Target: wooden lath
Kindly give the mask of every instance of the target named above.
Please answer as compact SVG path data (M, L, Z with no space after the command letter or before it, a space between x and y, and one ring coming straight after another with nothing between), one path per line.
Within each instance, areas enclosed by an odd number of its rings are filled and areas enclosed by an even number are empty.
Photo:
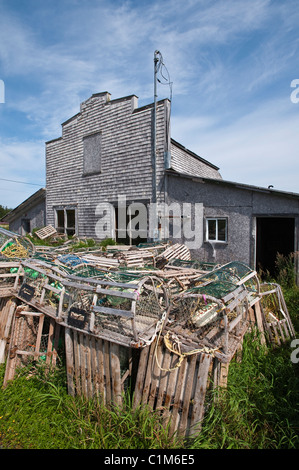
M166 348L162 340L156 340L152 345L146 348L141 351L140 360L135 388L133 405L135 408L141 404L147 404L152 408L161 412L165 425L169 424L169 429L171 434L177 432L181 435L189 435L196 431L198 433L204 413L204 407L206 391L209 385L211 367L213 358L207 354L196 354L189 356L181 363L180 367L176 367L178 362L177 356Z
M35 233L39 238L43 240L53 235L57 234L57 232L55 228L53 226L49 225L47 226L42 228L36 231Z
M65 328L66 361L68 390L71 395L79 395L88 398L99 397L107 407L112 403L121 405L124 395L126 379L131 375L131 350L109 341L79 332L73 329Z

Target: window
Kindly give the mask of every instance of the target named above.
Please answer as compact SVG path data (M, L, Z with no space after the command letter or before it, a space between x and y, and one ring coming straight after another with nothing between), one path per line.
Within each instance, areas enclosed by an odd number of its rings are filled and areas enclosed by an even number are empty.
M128 206L120 208L117 205L115 208L115 224L116 242L118 243L130 245L136 245L147 242L147 211L146 206L142 203L135 202ZM122 211L122 214L119 212Z
M70 236L74 235L76 232L76 210L75 208L67 207L62 207L56 209L55 227L58 233L63 233Z
M94 134L83 137L83 174L88 175L97 174L101 172L101 133L96 133Z
M223 242L227 242L227 219L225 218L210 218L206 219L206 240L209 241Z

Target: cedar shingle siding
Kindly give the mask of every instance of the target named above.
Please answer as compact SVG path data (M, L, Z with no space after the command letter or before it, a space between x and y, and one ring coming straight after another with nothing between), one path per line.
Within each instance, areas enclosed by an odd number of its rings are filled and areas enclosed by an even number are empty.
M137 106L137 99L135 95L115 100L110 100L110 94L106 92L93 95L81 104L80 112L62 124L62 137L46 143L47 224L55 224L55 209L66 206L77 209L77 231L79 236L96 237L95 228L99 215L95 213L97 205L104 201L115 203L119 195L125 195L128 201L152 201L153 121L153 104L139 108ZM169 128L170 102L167 99L157 102L156 150L157 156L157 201L165 202L165 176L164 171L167 164L167 157L171 152L173 169L180 169L184 172L220 178L217 168L201 159L170 139ZM108 233L102 233L103 239Z

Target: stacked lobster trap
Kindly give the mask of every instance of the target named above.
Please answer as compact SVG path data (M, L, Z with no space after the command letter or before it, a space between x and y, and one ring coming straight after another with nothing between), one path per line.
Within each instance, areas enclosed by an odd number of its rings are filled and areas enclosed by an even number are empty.
M141 347L149 342L155 333L157 325L168 310L169 301L166 289L160 279L154 276L131 276L124 273L103 273L95 278L66 274L55 266L31 260L23 262L23 281L18 292L17 297L55 319L64 325L75 328L128 347Z
M192 287L174 297L172 301L172 307L169 317L169 336L180 338L181 347L188 351L195 347L213 353L226 362L230 360L247 329L249 320L249 309L258 299L260 287L256 273L240 262L233 262L217 268L212 271L201 276L194 281Z
M252 324L256 323L270 341L278 344L295 333L279 286L260 284L257 273L241 262L232 262L222 266L190 260L189 251L175 244L172 249L163 247L157 253L155 266L118 266L110 260L124 261L123 253L108 253L107 258L88 253L87 255L49 251L37 252L29 258L3 259L0 263L0 334L0 363L6 361L4 385L13 378L17 368L32 362L42 361L50 368L60 361L65 362L69 394L87 397L101 396L107 405L114 403L121 404L129 383L134 406L144 403L161 412L172 431L189 436L203 419L206 393L209 389L225 384L228 366L241 344L245 333ZM183 253L183 259L174 258L178 253ZM133 251L130 255L131 262L134 257ZM136 253L136 259L143 254Z

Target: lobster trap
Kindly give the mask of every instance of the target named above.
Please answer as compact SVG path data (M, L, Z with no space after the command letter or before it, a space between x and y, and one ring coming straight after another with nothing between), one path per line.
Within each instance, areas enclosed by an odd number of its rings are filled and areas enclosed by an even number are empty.
M22 237L14 233L0 227L0 259L25 259L31 256L35 252L35 248L31 241L25 237Z
M169 300L167 291L159 278L154 276L136 277L120 273L101 275L101 278L88 278L81 276L71 275L67 276L60 272L57 267L40 263L27 262L22 263L24 268L23 281L18 293L18 297L30 305L49 315L65 325L87 332L99 337L127 346L141 347L151 341L156 332L157 325L168 311Z
M295 336L295 332L287 307L280 285L273 283L263 283L261 286L261 291L260 295L261 299L260 303L263 315L265 331L268 336L268 340L273 344L278 345Z
M233 262L216 269L197 278L193 283L193 287L173 297L169 319L170 325L169 332L174 348L180 347L185 354L192 350L202 350L213 354L223 361L228 362L234 354L247 329L249 320L249 308L257 301L260 288L256 272L241 263Z
M31 366L38 361L42 361L47 366L55 366L57 361L60 341L60 325L55 322L55 320L42 313L29 308L27 304L22 304L16 307L12 328L12 332L9 345L6 367L3 385L6 386L8 381L13 379L17 370L22 367L27 366Z

